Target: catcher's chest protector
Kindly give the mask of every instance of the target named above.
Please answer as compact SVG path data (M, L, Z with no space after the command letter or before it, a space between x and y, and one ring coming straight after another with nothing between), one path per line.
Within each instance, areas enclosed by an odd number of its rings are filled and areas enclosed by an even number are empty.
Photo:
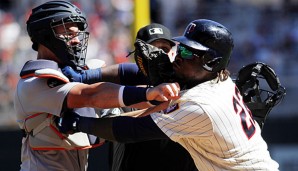
M55 116L48 113L41 112L31 115L25 119L24 124L22 128L26 134L26 138L29 138L29 144L33 150L66 150L83 149L97 147L103 144L103 142L98 141L98 138L92 135L90 135L81 132L70 135L60 133L56 126L54 122ZM25 79L31 77L36 77L41 78L52 79L48 83L49 86L55 86L69 82L68 78L63 75L60 71L57 64L53 61L45 60L37 60L33 61L28 61L22 69L20 74L21 78ZM82 116L93 117L97 117L94 108L80 108L76 109L72 109Z

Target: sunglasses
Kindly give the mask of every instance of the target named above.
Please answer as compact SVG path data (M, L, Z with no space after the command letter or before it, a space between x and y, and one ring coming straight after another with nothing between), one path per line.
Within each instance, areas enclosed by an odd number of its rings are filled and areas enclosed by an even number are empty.
M203 56L204 54L204 52L201 53L203 54L196 54L182 46L178 45L176 54L179 55L184 59L193 59L193 56L200 57L198 56Z

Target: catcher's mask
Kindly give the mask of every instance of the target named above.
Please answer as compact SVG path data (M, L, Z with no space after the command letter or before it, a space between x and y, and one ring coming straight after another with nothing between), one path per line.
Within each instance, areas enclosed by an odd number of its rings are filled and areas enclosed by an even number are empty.
M90 34L86 31L87 27L87 23L85 15L74 5L68 2L64 1L49 1L33 9L31 14L27 22L27 30L32 42L33 42L32 48L37 51L38 44L42 44L53 52L65 65L69 65L75 68L78 66L82 67L85 66L85 59L87 51L87 46L89 35ZM79 29L79 31L76 35L72 35L67 31L65 25L68 23L76 23ZM57 27L62 25L65 29L65 36L63 37L55 32L55 27ZM74 45L70 45L66 42L74 38L79 38L80 43Z
M238 72L238 76L235 82L243 97L243 99L247 106L251 111L254 118L257 121L262 129L267 116L274 106L281 102L286 93L285 89L280 83L279 79L272 68L265 64L260 62L256 62L245 66Z

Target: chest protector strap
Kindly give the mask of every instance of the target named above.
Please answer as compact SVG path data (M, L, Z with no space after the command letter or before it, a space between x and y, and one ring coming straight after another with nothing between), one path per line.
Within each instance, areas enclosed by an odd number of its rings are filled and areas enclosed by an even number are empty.
M103 144L105 140L101 141L98 137L81 132L69 135L60 133L56 126L54 121L57 116L50 114L41 112L31 115L25 119L24 126L23 128L26 133L26 137L29 142L30 147L34 150L64 150L85 149L90 148L97 147ZM24 66L21 71L20 75L23 79L31 77L46 78L52 78L56 79L65 83L69 82L68 78L62 74L56 62L48 60L37 60L33 61L28 61ZM81 109L76 109L81 116L97 117L94 109L90 108L79 108Z

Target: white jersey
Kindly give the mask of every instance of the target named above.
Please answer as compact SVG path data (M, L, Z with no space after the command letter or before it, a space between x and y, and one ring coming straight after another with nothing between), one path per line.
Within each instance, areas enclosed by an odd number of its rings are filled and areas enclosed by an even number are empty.
M24 120L28 117L39 112L50 113L54 115L60 116L61 111L63 102L67 94L71 88L80 83L69 83L61 85L54 87L49 87L47 78L41 79L34 77L30 77L26 79L21 79L18 84L15 96L15 109L17 113L17 121L21 129L24 129ZM28 135L22 139L21 160L21 170L28 171L67 170L78 171L84 171L87 169L88 153L88 149L84 150L32 150L29 144L28 139Z
M271 159L266 143L262 138L260 128L252 118L250 112L244 104L237 88L230 78L223 82L212 80L198 85L186 91L176 103L163 112L166 114L157 113L151 114L152 118L162 131L173 140L181 144L191 155L198 169L203 171L236 170L268 170L273 171L278 170L278 165L275 161Z

